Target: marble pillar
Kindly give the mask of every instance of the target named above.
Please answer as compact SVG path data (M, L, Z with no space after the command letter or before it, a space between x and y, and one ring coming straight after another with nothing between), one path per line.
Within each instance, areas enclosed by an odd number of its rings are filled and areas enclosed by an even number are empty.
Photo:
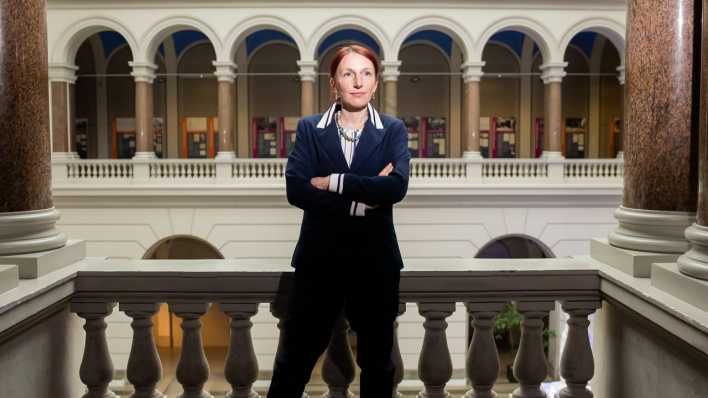
M546 159L561 159L563 156L561 149L563 121L562 112L562 80L566 73L564 70L568 62L555 62L545 64L540 66L542 73L541 77L544 83L544 101L545 105L544 136L544 143L542 157Z
M694 13L695 0L669 0L665 1L629 0L628 5L628 17L623 131L624 137L624 185L622 205L614 212L620 226L608 236L609 244L617 247L648 252L683 253L688 249L688 242L684 237L684 231L694 221L697 202L698 100L700 64L697 59L694 47L700 40L700 18L700 14Z
M469 159L481 159L480 144L480 81L483 75L482 69L485 63L482 61L465 63L462 66L464 86L463 105L463 114L462 121L465 138L465 149L463 153L463 157Z
M677 260L678 269L684 274L708 281L708 103L706 87L708 83L708 27L705 18L708 11L708 0L702 0L703 21L700 27L701 33L700 65L701 69L700 79L699 128L698 193L697 214L696 222L686 229L685 236L691 244L690 249Z
M134 159L152 159L156 158L154 151L154 141L153 112L154 108L153 95L153 84L155 77L155 72L157 69L157 65L150 63L129 62L133 70L131 73L135 80L135 115L136 137L136 151Z
M75 114L75 87L77 66L66 64L50 64L48 72L50 83L50 95L51 111L50 126L52 146L52 159L74 159L78 158L76 151Z
M621 99L620 103L621 108L620 115L622 121L625 117L624 113L624 101L625 95L624 91L625 87L625 68L624 64L623 64L616 68L619 73L618 76L618 80L621 87ZM616 159L623 159L624 151L623 153L624 143L624 136L625 136L624 132L621 132L620 146L617 150Z
M392 116L397 116L397 82L400 74L399 69L401 65L401 61L384 61L382 64L383 69L381 73L381 82L383 82L384 87L384 96L383 113Z
M224 62L214 61L213 63L216 68L215 74L218 81L218 130L219 150L216 156L217 159L231 159L235 158L234 145L234 127L235 91L235 73L236 65L229 61Z
M301 83L301 116L307 116L315 113L315 82L317 78L317 73L316 69L317 65L316 61L297 61L297 63L300 68L299 75Z
M2 27L0 38L0 84L2 88L0 106L0 185L0 255L36 252L63 247L66 243L66 236L55 229L55 224L59 217L58 211L54 209L51 190L51 173L49 123L49 96L45 0L29 0L22 2L8 1L0 2L0 23Z

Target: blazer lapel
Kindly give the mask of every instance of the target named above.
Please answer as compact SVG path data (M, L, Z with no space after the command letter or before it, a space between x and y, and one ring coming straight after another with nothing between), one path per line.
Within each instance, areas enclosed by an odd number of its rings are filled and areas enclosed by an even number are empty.
M364 165L367 160L382 141L384 133L382 122L378 113L371 104L368 104L369 116L364 126L364 130L354 152L354 156L351 165L351 170L355 171Z
M334 113L336 110L336 103L330 107L328 111L324 113L320 121L317 126L320 140L323 144L328 157L333 163L337 170L349 171L350 170L343 153L340 139L334 119Z

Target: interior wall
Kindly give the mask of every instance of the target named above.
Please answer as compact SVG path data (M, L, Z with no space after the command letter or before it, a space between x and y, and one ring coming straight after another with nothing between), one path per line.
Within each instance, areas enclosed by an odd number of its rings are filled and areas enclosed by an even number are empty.
M596 397L646 398L651 397L704 397L708 387L708 379L705 374L708 367L708 357L654 324L620 304L605 301L593 320L594 328L593 342L595 363L595 376L591 383L592 390Z
M519 115L520 78L516 77L495 77L494 73L520 73L520 67L518 57L508 48L490 41L483 50L482 59L486 62L483 69L484 73L489 75L483 77L480 83L480 117L498 116L515 118L518 125Z
M67 305L64 308L8 340L0 341L0 397L78 397L84 394L84 386L79 377L79 370L83 352L85 333L82 328L84 321L74 314L70 313Z
M402 117L411 116L426 116L443 117L447 119L449 130L450 120L450 76L402 75L398 81L398 116ZM449 61L444 53L430 44L419 43L406 46L400 52L399 59L402 63L399 72L406 73L450 73Z
M586 75L590 72L587 58L581 52L581 51L573 46L569 46L564 59L568 63L566 70L567 76L563 78L562 87L562 113L564 118L573 118L578 117L586 119L586 123L590 123L589 122L590 77ZM585 76L571 75L576 73L585 74Z
M299 51L293 45L281 43L274 43L263 46L251 55L248 66L249 73L288 73L284 76L249 76L249 119L255 116L267 116L278 117L282 116L299 117L300 111L301 82L299 80L297 62L300 58Z
M126 45L115 51L117 52L111 57L107 66L107 74L116 76L110 76L106 78L107 90L107 101L108 107L107 130L109 146L112 150L112 123L115 118L135 118L135 86L134 79L130 74L132 70L128 63L133 59L130 48Z

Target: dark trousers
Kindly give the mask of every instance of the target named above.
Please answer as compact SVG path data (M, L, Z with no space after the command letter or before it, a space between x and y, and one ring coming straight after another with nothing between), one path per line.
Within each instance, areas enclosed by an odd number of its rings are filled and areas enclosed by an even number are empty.
M280 346L276 356L273 375L267 398L301 398L317 360L327 347L335 321L344 312L352 329L357 333L357 363L360 368L360 398L374 398L391 397L395 367L392 358L394 323L398 311L400 270L389 267L382 267L361 263L355 265L323 267L311 267L301 266L295 269L294 285L288 300L288 308L282 326Z

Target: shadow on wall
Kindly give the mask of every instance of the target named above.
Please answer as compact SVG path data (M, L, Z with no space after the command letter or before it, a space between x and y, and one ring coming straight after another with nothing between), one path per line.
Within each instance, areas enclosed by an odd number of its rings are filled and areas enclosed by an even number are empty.
M224 259L223 255L209 242L200 238L188 235L175 235L160 240L147 250L142 259L157 260L187 260L210 259ZM153 332L158 347L165 348L181 347L182 340L181 319L169 311L167 304L163 303L159 311L153 318L154 327ZM229 319L220 309L218 304L212 304L209 310L202 318L202 334L204 347L228 347L229 339Z

